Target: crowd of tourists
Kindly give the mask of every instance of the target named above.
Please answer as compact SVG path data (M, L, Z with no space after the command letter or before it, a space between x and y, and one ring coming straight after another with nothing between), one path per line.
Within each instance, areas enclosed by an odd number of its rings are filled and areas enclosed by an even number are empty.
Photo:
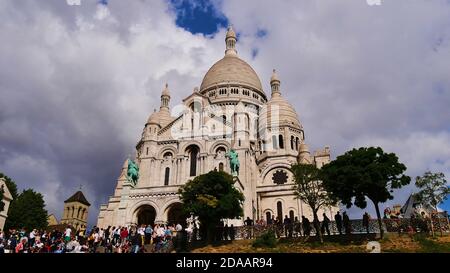
M189 222L186 229L179 223L171 225L149 225L109 227L105 228L93 227L90 231L76 230L69 225L63 230L41 230L11 229L7 231L0 230L0 253L94 253L98 252L111 253L169 252L186 250L188 242L201 239L199 223ZM339 210L334 216L333 222L324 212L321 222L317 219L311 221L306 216L292 218L285 215L284 219L273 216L266 220L262 218L254 221L248 217L244 222L245 226L238 228L222 222L217 228L215 236L216 241L229 240L235 240L236 238L251 239L258 235L261 231L272 230L278 238L283 237L289 238L314 235L320 230L323 235L339 235L355 233L355 221L350 221L349 217L345 211L341 214ZM413 233L417 231L425 232L429 230L429 218L423 213L414 214L407 222L399 220L403 218L398 215L394 215L386 209L383 220L388 228L396 225L398 232L404 232ZM357 233L371 233L371 227L372 219L366 211L362 218L362 222L358 228ZM237 236L238 231L243 233Z
M324 212L322 215L322 222L318 219L310 221L311 220L302 215L301 220L297 217L292 218L285 215L284 219L273 216L266 220L263 217L254 223L249 217L244 221L246 228L245 236L249 239L254 237L256 231L270 229L274 231L275 235L279 238L284 236L290 238L304 236L311 236L311 234L316 233L320 229L321 233L324 234L331 235L330 226L332 222L328 216ZM336 231L333 233L344 234L352 234L352 227L351 222L346 212L341 215L339 210L334 217L336 227ZM366 221L362 220L369 231L369 217ZM364 217L368 217L367 212Z
M337 235L364 234L376 233L378 225L366 211L363 215L360 221L351 220L346 212L341 213L338 211L334 216L333 222L324 212L322 215L322 220L316 219L311 220L304 216L301 216L301 220L297 217L288 217L286 214L283 219L273 216L266 220L262 218L254 222L249 216L244 222L245 228L242 238L250 239L255 237L263 231L270 229L273 230L277 238L283 237L287 238L316 235L320 229L320 233L326 236ZM395 230L400 233L405 232L409 233L422 232L428 232L429 228L429 218L423 213L412 215L411 219L405 219L406 221L401 222L398 220L403 218L398 212L395 217L384 217L383 221L390 230ZM218 227L218 234L224 234L217 237L221 240L235 239L234 230L230 231L226 224L225 227ZM232 232L233 236L230 235Z
M112 227L104 228L93 227L89 232L79 231L75 231L70 225L63 231L54 230L50 232L45 230L40 230L34 229L30 231L23 229L18 230L14 229L8 230L7 232L0 230L0 253L94 253L98 252L109 253L130 253L153 252L170 252L183 246L183 228L181 224L171 225L146 225L122 227Z

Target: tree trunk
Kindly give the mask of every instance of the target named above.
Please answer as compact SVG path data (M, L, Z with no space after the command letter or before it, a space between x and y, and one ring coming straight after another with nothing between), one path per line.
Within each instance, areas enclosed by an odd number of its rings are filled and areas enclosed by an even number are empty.
M314 216L313 224L316 230L316 232L319 237L321 243L323 244L323 236L321 231L320 224L319 219L318 221L317 211L313 211L313 218Z
M443 231L442 230L439 216L438 211L437 204L435 207L436 215L435 213L437 221L439 230L440 230L440 234L442 238L443 235ZM432 221L432 218L431 219Z
M383 230L381 217L379 208L378 203L373 201L376 211L377 215L377 218L379 226L380 234L380 238L383 239L384 230Z
M208 244L210 244L214 242L215 240L216 231L217 225L213 224L208 224L205 229L206 235L206 239Z

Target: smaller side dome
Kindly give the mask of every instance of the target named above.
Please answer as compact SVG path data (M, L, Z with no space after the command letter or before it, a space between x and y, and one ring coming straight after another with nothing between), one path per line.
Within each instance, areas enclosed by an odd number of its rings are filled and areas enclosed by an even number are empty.
M293 106L285 99L281 95L274 97L266 104L261 108L259 119L260 128L258 129L261 131L266 129L262 127L268 127L289 126L298 129L302 129L302 126L300 122L296 112Z
M147 124L155 124L159 125L160 121L160 116L159 112L156 112L156 109L150 116L148 119Z

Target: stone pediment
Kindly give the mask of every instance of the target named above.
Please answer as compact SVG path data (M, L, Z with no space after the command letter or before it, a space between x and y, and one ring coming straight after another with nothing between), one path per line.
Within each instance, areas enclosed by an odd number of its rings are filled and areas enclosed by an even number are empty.
M208 97L199 93L195 92L194 92L187 97L182 100L184 104L189 105L195 98L199 98L203 100L208 102L209 105L210 101Z

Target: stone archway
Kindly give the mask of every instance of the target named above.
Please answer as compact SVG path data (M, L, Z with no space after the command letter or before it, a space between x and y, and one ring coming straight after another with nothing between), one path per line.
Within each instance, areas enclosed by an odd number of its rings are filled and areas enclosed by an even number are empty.
M137 224L140 225L149 225L153 226L155 222L156 216L156 211L154 207L150 205L144 205L138 208L137 217Z
M170 204L167 215L167 222L169 225L178 224L178 223L182 225L183 227L186 223L187 216L183 211L182 204L180 203L175 203L171 205Z

